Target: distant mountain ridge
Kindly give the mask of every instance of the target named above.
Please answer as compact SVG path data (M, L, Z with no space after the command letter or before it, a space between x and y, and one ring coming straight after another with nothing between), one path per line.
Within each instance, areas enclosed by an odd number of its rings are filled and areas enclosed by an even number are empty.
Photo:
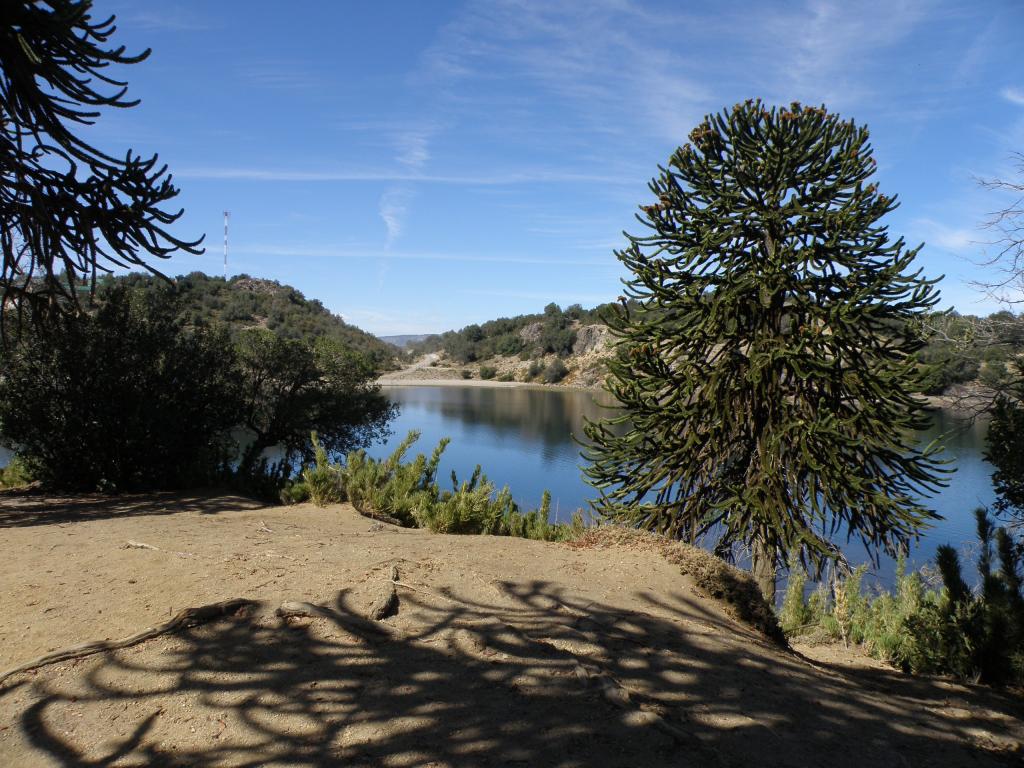
M434 334L402 334L396 335L378 336L377 338L394 346L400 349L404 349L411 345L420 343Z

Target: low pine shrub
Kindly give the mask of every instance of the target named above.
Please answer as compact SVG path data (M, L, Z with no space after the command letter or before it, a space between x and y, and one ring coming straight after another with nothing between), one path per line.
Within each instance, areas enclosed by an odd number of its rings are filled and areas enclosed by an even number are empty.
M330 462L326 450L319 441L315 432L311 436L314 449L314 466L303 470L302 479L306 489L308 499L318 506L324 506L334 503L338 503L344 500L344 491L341 481L341 476L337 467Z
M481 366L479 370L479 375L482 380L489 380L494 379L497 374L497 368L490 366Z
M423 527L437 533L515 536L543 540L566 540L580 534L584 527L582 516L575 516L571 524L550 523L550 493L544 492L540 509L522 513L507 487L498 490L477 465L470 479L460 482L453 471L451 490L441 491L436 479L440 459L449 442L448 438L442 439L429 458L420 453L410 463L403 460L421 434L412 430L390 456L382 461L371 458L362 450L350 453L342 467L335 467L344 494L357 510L372 517L377 517L410 527Z
M304 480L289 480L285 482L280 491L280 500L282 504L287 505L299 504L310 500L310 489L308 483Z
M907 573L904 558L898 560L895 590L867 597L860 586L866 569L858 568L847 578L834 580L831 601L823 587L804 600L806 574L795 565L790 568L790 582L778 617L787 635L816 634L860 644L874 656L910 672L950 674L962 679L997 684L1024 684L1024 596L1020 568L1021 547L1004 528L995 528L984 508L975 512L980 549L978 560L979 590L974 593L965 581L957 552L949 545L938 548L935 565L941 578L941 588L928 588L924 573ZM998 556L999 570L993 569L994 555Z

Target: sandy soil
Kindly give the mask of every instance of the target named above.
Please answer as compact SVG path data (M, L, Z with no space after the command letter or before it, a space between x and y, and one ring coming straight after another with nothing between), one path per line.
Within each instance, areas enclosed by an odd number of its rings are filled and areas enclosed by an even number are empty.
M127 648L16 675L0 687L0 766L499 766L703 766L1020 765L1024 730L1021 700L991 690L928 678L910 678L834 646L788 653L731 619L719 604L698 594L693 582L648 548L582 547L496 538L443 536L380 525L357 515L349 506L264 508L234 497L161 496L117 499L0 498L0 566L4 619L0 629L0 670L78 642L128 636L187 607L241 596L259 602L253 610ZM361 618L367 606L391 580L391 566L398 567L398 613L380 623ZM285 621L273 614L285 599L322 605L323 617Z

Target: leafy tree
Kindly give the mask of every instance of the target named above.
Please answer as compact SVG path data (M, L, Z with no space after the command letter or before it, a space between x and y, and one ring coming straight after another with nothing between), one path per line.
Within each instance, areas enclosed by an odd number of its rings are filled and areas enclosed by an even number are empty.
M179 193L155 155L147 159L129 150L121 159L92 146L74 133L77 127L92 124L103 108L127 108L139 103L126 98L127 85L107 74L110 67L138 63L148 56L149 50L134 56L108 43L115 30L114 17L98 22L91 15L92 0L7 0L0 11L0 181L0 247L3 257L0 281L1 307L33 305L32 318L40 318L77 306L77 278L95 280L96 274L114 267L138 266L153 271L146 257L165 258L179 250L200 254L199 241L185 241L171 234L169 228L182 214L162 207Z
M233 385L232 358L226 334L200 329L187 332L179 318L179 304L170 289L141 295L119 284L98 292L95 312L63 316L25 335L7 352L0 384L0 432L17 450L32 476L52 487L80 490L114 490L179 487L207 483L228 459L232 448L225 435L240 419Z
M831 537L839 532L895 554L936 514L920 505L919 494L943 485L937 447L916 448L909 435L928 424L918 392L929 372L914 359L922 345L920 316L939 300L934 285L909 269L919 249L907 249L902 239L890 243L882 218L897 206L869 180L875 168L867 130L818 108L767 109L758 100L704 119L649 186L657 199L637 216L649 234L629 237L629 246L615 255L631 272L621 304L605 317L618 342L607 385L622 407L610 420L587 423L589 479L600 493L594 508L615 520L690 541L712 537L721 553L740 542L751 547L754 574L767 598L774 595L776 569L791 552L815 568L841 556Z
M985 457L995 468L992 477L994 487L998 496L995 506L997 512L1017 521L1018 525L1024 523L1024 410L1019 399L1021 393L1018 386L1014 396L1004 394L999 396L994 403L986 441ZM1024 372L1018 367L1015 374L1018 382L1024 380Z
M239 423L252 433L253 439L243 452L240 471L244 476L256 467L263 451L279 445L285 454L278 471L283 480L297 459L308 463L315 456L310 434L316 431L320 443L329 454L341 454L385 436L387 423L394 415L395 409L380 393L379 387L374 384L375 370L366 358L331 339L301 340L286 339L266 330L254 329L242 333L238 342L238 364L242 417Z

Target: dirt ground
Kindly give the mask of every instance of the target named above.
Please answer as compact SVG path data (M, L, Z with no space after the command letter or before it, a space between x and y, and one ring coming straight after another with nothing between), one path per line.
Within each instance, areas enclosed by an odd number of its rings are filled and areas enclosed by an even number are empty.
M1022 701L1005 693L936 679L908 677L837 647L786 652L730 618L719 604L698 594L693 582L652 551L634 547L583 548L501 538L440 536L373 523L347 506L265 508L235 497L152 496L114 499L0 498L0 671L83 641L122 638L164 621L182 609L237 597L257 601L250 610L136 645L15 675L0 687L0 766L862 766L977 766L1022 764ZM392 566L397 568L398 611L380 623L363 618L368 604L392 584ZM317 618L280 619L274 610L286 600L320 605Z

